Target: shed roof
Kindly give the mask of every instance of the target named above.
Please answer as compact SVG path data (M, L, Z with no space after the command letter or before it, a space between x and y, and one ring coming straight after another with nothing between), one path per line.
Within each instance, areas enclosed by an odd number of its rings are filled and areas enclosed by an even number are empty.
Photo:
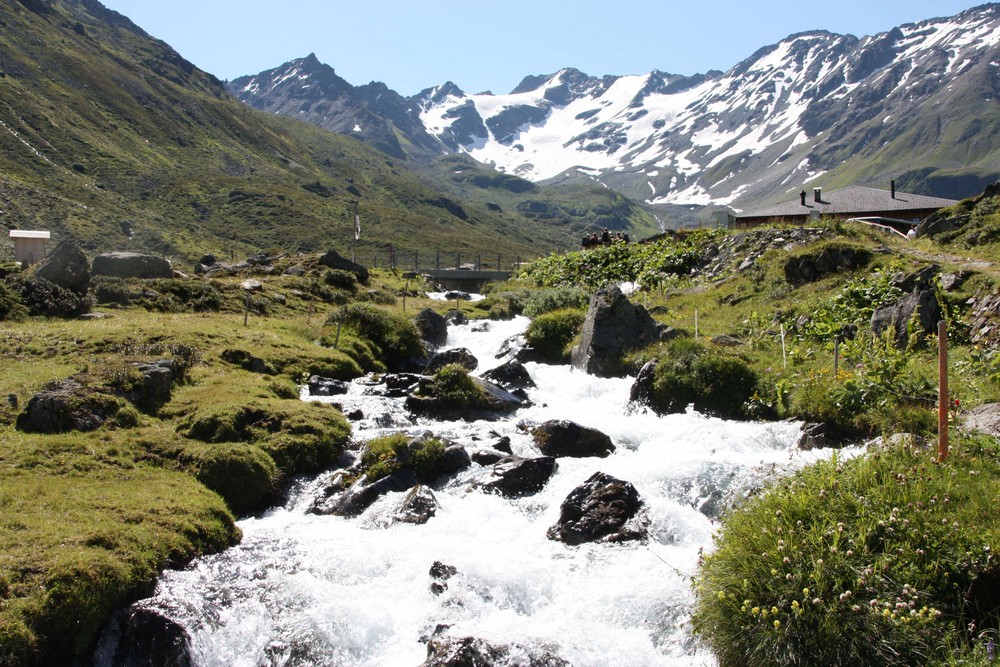
M861 215L869 213L880 213L918 211L948 207L957 204L956 200L905 193L897 191L894 197L892 191L858 186L851 186L828 192L821 192L820 202L815 201L813 193L807 193L804 206L798 196L795 201L763 209L743 212L737 215L737 219L765 217L772 218L808 216L817 211L822 215Z
M50 239L50 232L46 231L24 230L9 230L9 238L23 238L46 239Z

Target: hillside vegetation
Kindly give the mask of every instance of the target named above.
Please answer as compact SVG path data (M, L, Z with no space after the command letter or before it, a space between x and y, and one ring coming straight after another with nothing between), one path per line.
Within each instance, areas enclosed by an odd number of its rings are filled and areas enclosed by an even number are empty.
M298 384L313 374L344 380L370 372L419 368L421 354L411 317L420 307L451 308L407 291L407 281L390 271L378 270L366 285L352 273L325 268L307 254L270 257L267 262L195 277L152 280L94 279L88 292L75 298L10 264L0 271L0 381L10 396L0 409L0 663L23 664L87 655L113 608L147 593L158 571L239 540L233 517L257 511L278 500L290 476L324 470L350 445L350 424L335 407L300 402ZM993 294L997 284L992 264L956 255L966 249L926 240L905 243L864 228L831 223L812 229L775 229L746 232L702 231L645 244L630 244L551 256L526 267L515 281L494 285L485 300L463 307L471 317L505 317L524 312L534 319L528 336L540 354L560 363L579 329L589 295L602 284L639 280L644 286L635 295L671 333L670 340L632 353L620 362L634 373L649 360L657 360L649 406L660 411L683 410L689 402L707 413L742 418L795 418L832 424L840 442L903 431L934 436L933 336L907 336L903 345L865 329L876 305L900 297L906 277L936 261L936 292L952 331L954 395L964 408L1000 397L995 349L973 324L975 305ZM766 584L771 560L751 558L740 549L757 547L725 527L759 523L753 499L725 519L718 552L730 565L707 566L698 588L702 602L698 627L713 646L729 631L761 646L762 665L784 652L809 654L760 617L713 608L713 599L730 601L730 576ZM927 538L911 546L929 555L924 573L935 578L957 549L999 548L979 510L970 506L947 550ZM952 612L963 594L915 579L904 582L920 591L921 603L947 617L928 626L963 653L975 648ZM858 543L869 518L902 502L874 490L864 493L873 507L856 516L834 503L811 519L821 536L841 523ZM933 465L931 451L911 448L862 465L845 503L870 479L880 484L913 456L913 467ZM791 493L762 496L766 514L782 502L797 503L801 517L815 493L839 499L828 475L806 471ZM960 465L989 481L996 454L992 441L968 444L956 436L958 452L940 472ZM47 389L68 397L65 418L39 423L29 418L33 396ZM842 267L805 282L788 267L833 254L843 259ZM993 572L992 559L975 558L947 566L951 576L975 583ZM168 393L150 392L144 372L151 367L173 369ZM997 221L986 198L971 205L983 218L963 223L988 229ZM744 599L793 601L786 589L760 589ZM802 559L828 558L810 550L830 547L819 537L802 545ZM852 550L867 568L884 549L857 546ZM833 343L841 337L840 369L833 374ZM975 504L992 498L985 489L965 496ZM91 304L106 317L75 318ZM242 283L251 276L263 287L248 294ZM827 634L802 631L807 638L836 636L836 627ZM888 633L878 637L892 645L901 639ZM884 597L894 588L873 588Z
M458 199L446 178L412 172L408 166L354 140L297 121L249 110L228 94L220 81L192 66L167 45L151 38L126 18L91 0L58 0L54 2L0 1L0 49L4 53L0 83L0 221L5 228L50 230L56 239L73 239L89 250L146 250L190 263L209 252L225 258L272 250L320 252L334 242L346 247L353 239L353 210L357 201L362 221L361 256L384 255L389 243L399 251L488 253L527 257L579 244L579 230L609 223L642 234L656 229L654 218L629 203L607 207L604 189L592 188L576 192L582 200L574 211L542 216L527 201L544 202L555 196L552 188L535 188L533 192Z

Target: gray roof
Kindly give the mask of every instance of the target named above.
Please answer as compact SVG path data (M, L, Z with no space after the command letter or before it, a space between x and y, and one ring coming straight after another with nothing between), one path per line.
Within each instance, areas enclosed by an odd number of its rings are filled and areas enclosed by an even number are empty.
M958 201L948 199L911 194L897 191L893 199L891 191L858 186L852 186L821 193L821 202L816 202L813 191L807 191L804 207L799 196L795 201L763 209L741 212L736 218L755 218L759 217L776 218L802 216L809 216L814 211L818 211L820 215L851 215L860 216L865 214L897 212L904 214L909 211L937 209L955 205Z

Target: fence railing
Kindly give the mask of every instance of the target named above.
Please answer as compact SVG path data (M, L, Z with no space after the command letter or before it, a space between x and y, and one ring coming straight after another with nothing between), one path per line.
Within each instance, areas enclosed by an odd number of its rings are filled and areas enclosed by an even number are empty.
M375 250L358 250L354 255L354 261L370 268L386 268L404 271L424 272L451 269L466 269L478 271L497 271L516 272L524 262L521 256L505 256L501 254L476 252L418 251L402 251L383 248Z

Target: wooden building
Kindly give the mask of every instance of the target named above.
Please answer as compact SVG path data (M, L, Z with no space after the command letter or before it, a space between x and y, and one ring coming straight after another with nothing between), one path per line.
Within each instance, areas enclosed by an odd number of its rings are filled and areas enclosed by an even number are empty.
M804 189L796 201L762 209L743 212L734 217L734 226L744 228L769 223L805 224L811 220L817 220L822 217L844 219L858 219L895 228L903 233L939 209L955 205L956 200L897 192L893 181L890 191L858 186L852 186L824 193L821 188L814 188L810 197Z
M46 231L22 230L10 230L9 235L14 244L14 258L16 262L29 265L35 264L45 258L47 241L50 237L50 232Z

